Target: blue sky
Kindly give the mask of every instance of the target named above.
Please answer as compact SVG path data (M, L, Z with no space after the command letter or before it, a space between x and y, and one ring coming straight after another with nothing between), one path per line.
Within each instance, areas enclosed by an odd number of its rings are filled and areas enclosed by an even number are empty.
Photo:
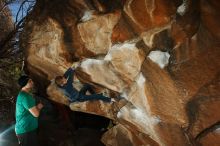
M9 10L10 8L13 18L14 22L16 18L16 16L22 3L22 1L17 1L15 2L14 2L9 5ZM26 11L30 4L32 5L34 2L26 2L23 7L25 12L26 12ZM19 20L22 18L22 13L20 12L18 16ZM26 14L23 15L23 16L24 17Z
M13 18L14 22L15 21L16 15L19 9L20 5L20 3L18 2L14 2L16 3L13 3L9 5L9 10L10 8ZM20 17L21 17L21 16L20 15Z

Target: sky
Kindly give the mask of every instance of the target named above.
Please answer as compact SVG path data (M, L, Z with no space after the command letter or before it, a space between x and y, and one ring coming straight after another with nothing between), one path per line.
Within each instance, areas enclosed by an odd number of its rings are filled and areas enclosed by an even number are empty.
M9 5L9 10L10 8L13 17L13 21L15 22L16 16L22 3L22 1L17 1L15 2L14 2ZM36 2L25 2L24 6L23 4L24 12L26 12L29 6L34 4ZM27 13L23 13L23 17L21 12L20 10L18 17L18 20L22 19L22 16L23 18L26 14Z
M15 20L15 18L17 13L20 6L19 2L14 2L16 3L13 3L9 5L9 10L10 8L13 18L14 22Z

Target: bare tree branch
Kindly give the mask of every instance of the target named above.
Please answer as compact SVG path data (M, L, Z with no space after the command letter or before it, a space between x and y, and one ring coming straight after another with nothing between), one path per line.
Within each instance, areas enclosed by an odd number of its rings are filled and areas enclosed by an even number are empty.
M6 46L11 39L14 38L18 30L23 27L22 23L23 23L26 17L23 17L17 24L14 29L14 30L11 31L5 38L0 41L0 49L1 47L0 54L1 54L0 57L1 59L5 54L6 51L7 53Z
M7 4L3 5L4 6L0 9L0 13L4 11L4 10L7 6L9 4Z
M21 4L16 15L16 17L15 21L16 19L15 24L19 21L18 18L18 17L20 13L21 10L23 14L23 10L22 10L24 5L27 1L28 0L24 0ZM24 18L23 15L22 13L22 18Z
M17 37L22 30L24 26L24 22L26 18L31 11L35 3L35 0L23 0L19 7L18 11L17 11L13 30L10 31L7 35L0 39L0 64L2 64L2 66L0 66L0 68L5 68L12 65L16 63L19 63L24 60L23 59L22 55L23 53L22 49L19 48L19 41ZM13 1L13 2L17 2L17 0L6 0L4 2L4 6L1 8L2 10L9 5ZM3 63L2 61L4 60L8 60L8 63ZM0 0L0 4L2 1ZM4 31L3 29L2 31ZM17 61L14 61L15 60Z
M3 3L2 9L1 7L0 9L0 13L3 12L6 7L15 1L17 0L1 0L0 3L0 4Z

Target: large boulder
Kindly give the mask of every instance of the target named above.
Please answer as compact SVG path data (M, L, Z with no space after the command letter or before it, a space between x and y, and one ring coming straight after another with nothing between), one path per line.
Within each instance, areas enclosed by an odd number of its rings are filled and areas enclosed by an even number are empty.
M95 114L107 117L115 121L116 125L104 134L103 141L108 146L124 145L120 142L121 138L126 145L154 145L169 146L174 145L183 146L201 144L205 146L212 144L219 145L217 128L213 130L208 129L219 126L220 113L217 112L220 97L219 92L220 52L219 23L218 18L220 5L217 0L197 0L193 1L185 0L144 0L108 1L94 0L88 1L68 0L64 2L60 0L49 1L39 0L25 24L21 46L25 47L27 69L35 80L37 86L47 88L48 97L52 100L69 106L71 110ZM127 102L118 108L113 104L100 101L89 101L78 103L70 103L52 80L58 75L62 75L66 69L76 62L81 64L76 69L75 75L81 83L88 83L95 87L98 92L115 99L117 104L118 97L126 99ZM74 78L74 87L77 81Z

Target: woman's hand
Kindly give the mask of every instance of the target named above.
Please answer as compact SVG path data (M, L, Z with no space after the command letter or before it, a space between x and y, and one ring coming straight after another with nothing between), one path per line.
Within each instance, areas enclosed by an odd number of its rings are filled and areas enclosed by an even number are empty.
M40 111L43 107L43 104L41 103L40 102L37 106L37 107Z

